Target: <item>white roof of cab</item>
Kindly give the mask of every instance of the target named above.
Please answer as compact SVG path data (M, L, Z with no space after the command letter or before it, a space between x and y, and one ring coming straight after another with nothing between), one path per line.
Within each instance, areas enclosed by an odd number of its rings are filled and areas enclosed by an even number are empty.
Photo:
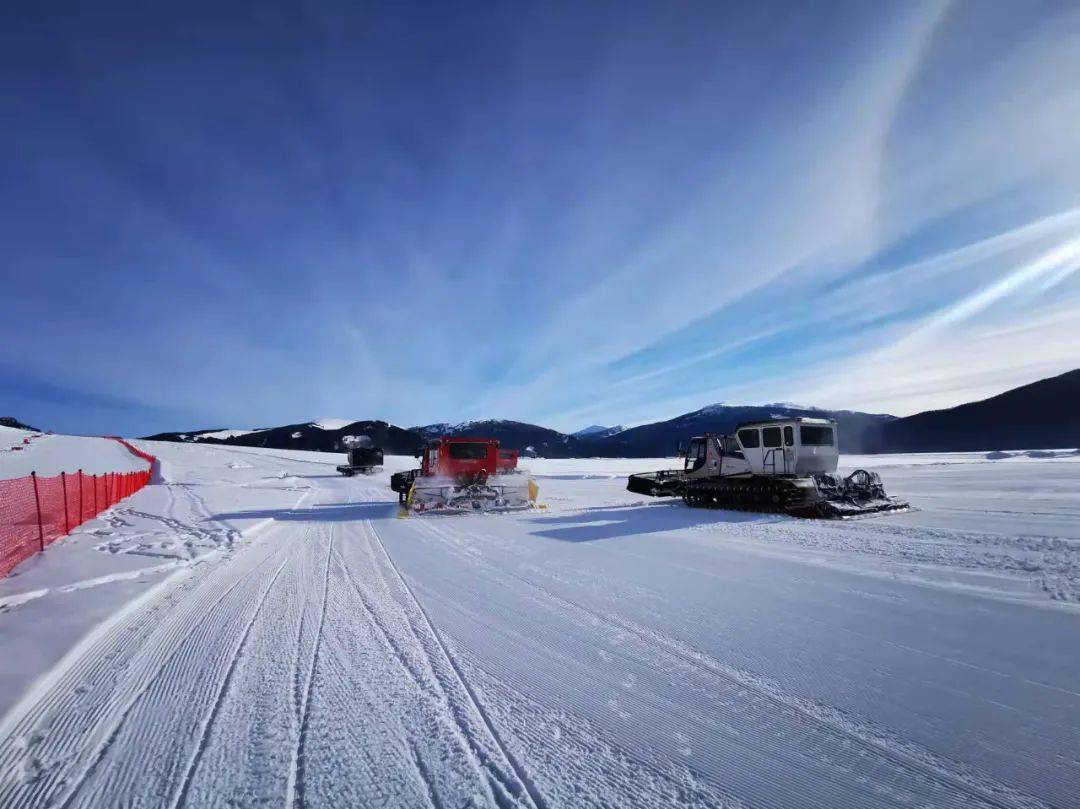
M773 426L796 423L810 425L835 426L836 422L832 419L805 417L792 417L790 418L772 419L742 423L737 426L736 430L747 428Z

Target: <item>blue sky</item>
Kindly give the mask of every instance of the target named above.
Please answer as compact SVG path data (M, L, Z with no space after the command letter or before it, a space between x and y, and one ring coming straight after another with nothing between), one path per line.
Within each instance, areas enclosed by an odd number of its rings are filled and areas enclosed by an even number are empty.
M24 6L0 25L0 201L0 413L62 431L143 434L159 430L291 423L319 417L384 418L403 425L482 417L516 418L564 429L665 418L714 402L786 401L903 414L970 401L1080 365L1080 6L1039 2L771 4L773 3L222 4Z

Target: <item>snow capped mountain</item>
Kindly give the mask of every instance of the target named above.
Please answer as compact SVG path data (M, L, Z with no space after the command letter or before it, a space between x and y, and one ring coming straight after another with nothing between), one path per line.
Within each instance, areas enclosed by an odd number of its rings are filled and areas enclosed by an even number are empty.
M749 409L762 410L812 412L832 412L820 407L803 405L790 402L779 402L756 404L740 404L720 402L703 407L699 411L694 411L693 415L711 415L727 413L734 409L745 410Z
M772 403L766 403L761 407L784 410L793 410L815 412L824 412L823 408L799 404L791 402L776 402Z
M503 419L473 420L455 424L439 423L411 428L411 432L419 434L425 441L447 436L452 437L471 437L494 438L504 447L526 451L530 448L543 457L567 457L569 436L541 426Z
M623 432L626 428L621 425L611 426L611 427L599 425L591 425L587 427L570 434L573 438L605 438Z
M739 423L800 416L833 418L838 422L840 452L892 451L896 452L983 449L1044 449L1076 446L1080 432L1076 416L1080 399L1080 369L1010 391L985 401L898 419L890 415L828 409L785 402L750 405L715 403L668 420L631 427L592 425L570 434L527 423L503 419L473 420L456 423L441 422L405 429L383 422L323 418L313 422L256 430L217 429L158 434L149 438L172 441L199 441L274 448L341 451L344 434L365 435L389 454L414 455L426 442L441 436L495 438L505 447L524 450L531 447L540 457L660 457L672 454L679 443L696 435L730 433Z
M343 440L346 435L367 437L377 446L382 447L387 454L413 455L423 444L424 439L413 431L406 430L382 421L350 421L342 419L320 419L319 422L309 422L255 430L202 430L179 433L161 433L146 437L151 440L216 443L242 446L336 452L344 452Z
M192 435L192 440L197 441L203 441L208 439L223 440L246 435L259 431L263 428L256 428L254 429L226 429L209 432L203 432Z
M501 426L516 425L521 423L503 419L489 419L485 420L469 420L457 423L442 422L408 428L427 437L440 437L446 435L461 436L471 430Z
M353 419L327 418L320 418L310 423L310 425L319 429L333 431L342 429L358 421Z

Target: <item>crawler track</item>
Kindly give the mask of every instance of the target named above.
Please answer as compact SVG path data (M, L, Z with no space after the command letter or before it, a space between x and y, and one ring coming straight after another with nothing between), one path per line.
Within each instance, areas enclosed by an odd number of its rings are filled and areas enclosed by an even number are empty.
M861 502L856 500L822 499L811 490L797 486L791 480L784 478L751 477L747 478L715 478L687 481L682 486L682 499L691 507L762 513L779 513L808 518L847 519L910 509L908 504L887 498L878 498Z

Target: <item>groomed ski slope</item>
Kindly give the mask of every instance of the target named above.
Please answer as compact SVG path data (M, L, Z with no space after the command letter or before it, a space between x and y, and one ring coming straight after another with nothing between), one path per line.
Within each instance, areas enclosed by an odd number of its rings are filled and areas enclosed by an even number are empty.
M685 509L680 503L645 501L624 491L626 472L664 465L663 461L532 461L547 509L515 515L401 518L386 478L413 459L391 458L380 476L345 479L333 473L334 455L143 442L162 459L162 484L148 487L0 582L0 656L15 663L0 676L0 806L634 806L875 807L880 806L1073 807L1080 792L1080 469L1077 457L891 456L871 459L892 492L912 499L917 512L843 523Z
M139 471L146 470L146 462L135 456L119 442L92 437L47 434L0 426L0 480L21 477L34 472L43 477L57 475L62 471L71 473L81 469L86 474Z

